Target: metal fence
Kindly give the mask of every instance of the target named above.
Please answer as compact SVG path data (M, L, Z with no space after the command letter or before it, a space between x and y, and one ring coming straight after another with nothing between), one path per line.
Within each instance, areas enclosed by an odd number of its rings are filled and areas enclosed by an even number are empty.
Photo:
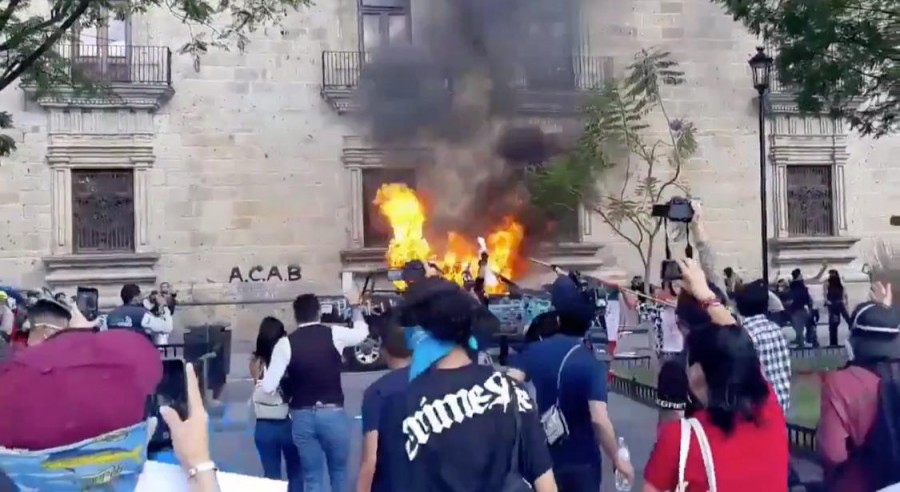
M172 81L171 63L172 57L169 47L102 44L61 43L54 46L54 52L64 60L69 74L73 79L84 78L97 83L128 83L158 85L171 85Z
M601 88L605 82L613 77L612 57L572 56L553 59L540 58L511 60L505 70L509 75L509 82L511 87L522 90L541 92L578 91L588 91ZM351 89L356 87L365 64L369 62L371 57L369 53L354 51L322 51L322 79L323 89Z

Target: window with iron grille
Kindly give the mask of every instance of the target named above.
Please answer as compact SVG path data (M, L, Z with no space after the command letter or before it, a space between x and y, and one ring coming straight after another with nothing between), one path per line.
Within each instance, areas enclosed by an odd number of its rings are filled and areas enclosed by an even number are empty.
M789 236L798 237L830 236L834 235L834 206L832 172L832 165L799 165L801 166L786 166L786 196Z
M414 169L380 168L362 170L363 208L363 247L385 247L389 244L392 234L389 224L373 203L381 186L388 183L402 183L414 189L416 185L416 175Z
M133 171L126 169L80 169L71 171L71 180L73 248L74 253L95 253L134 252L135 224L134 183Z

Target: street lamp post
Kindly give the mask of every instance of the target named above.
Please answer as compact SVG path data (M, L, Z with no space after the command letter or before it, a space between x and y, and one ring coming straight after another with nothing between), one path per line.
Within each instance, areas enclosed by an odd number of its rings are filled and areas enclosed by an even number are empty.
M769 285L768 223L767 200L767 177L765 131L765 93L770 89L771 73L774 59L766 54L763 47L757 47L757 52L748 62L752 70L753 84L759 95L758 100L760 168L760 199L762 250L762 277L766 284Z

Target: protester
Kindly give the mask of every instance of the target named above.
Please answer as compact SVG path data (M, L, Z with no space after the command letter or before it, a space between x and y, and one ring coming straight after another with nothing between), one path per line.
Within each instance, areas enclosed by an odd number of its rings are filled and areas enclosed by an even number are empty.
M276 480L282 480L282 458L289 484L289 492L303 492L303 480L300 470L299 454L292 438L292 426L289 417L289 407L280 388L273 394L267 393L257 386L252 396L255 420L254 439L265 477ZM256 341L256 347L250 361L250 373L255 383L261 381L271 362L274 348L279 340L287 337L285 326L275 317L266 317L261 322Z
M11 339L13 330L15 323L15 317L12 306L10 305L11 299L6 293L7 292L0 291L0 344L7 342Z
M742 324L752 340L760 361L766 380L772 385L779 403L786 416L790 407L791 363L789 346L781 327L769 320L767 316L769 304L768 299L769 290L765 282L761 279L747 284L737 293L736 298L737 309L743 318Z
M298 328L287 337L281 338L275 345L268 368L259 384L266 393L275 394L286 374L285 391L290 403L293 441L298 448L305 492L320 492L325 490L325 470L326 464L332 491L342 491L347 489L347 467L350 450L350 420L344 409L344 394L341 381L343 365L342 356L344 349L362 343L369 335L369 329L357 305L352 310L353 328L323 324L320 301L313 293L297 296L293 304L294 317Z
M61 326L56 334L25 350L17 351L0 370L0 466L22 490L81 491L86 487L133 491L146 458L146 445L152 432L147 419L147 399L155 390L162 376L162 364L157 350L142 337L123 331L95 333L88 330L63 330ZM114 466L117 473L108 473Z
M683 275L683 288L708 312L711 323L701 327L692 327L686 341L688 356L688 375L690 390L702 408L692 413L697 425L688 441L691 445L684 472L685 484L679 484L679 459L682 427L681 422L671 422L663 426L645 469L644 492L670 491L685 485L687 490L764 491L786 491L788 466L787 432L784 415L759 368L759 361L751 339L744 329L737 325L734 318L715 293L710 289L701 267L691 259L679 261ZM708 440L714 471L715 489L710 485L696 432L702 432Z
M838 330L842 317L850 326L850 320L847 308L847 301L848 297L840 276L837 270L831 269L828 273L828 277L823 285L823 295L828 313L829 317L829 346L834 347L838 346Z
M828 491L853 492L868 492L900 482L900 436L897 431L900 427L900 318L892 306L891 286L875 282L872 286L872 302L861 303L854 311L847 345L851 361L845 368L827 373L822 377L820 418L817 436L817 449L823 460L825 483Z
M677 359L671 359L662 364L657 377L657 396L658 420L657 431L661 430L666 423L683 418L687 409L690 398L689 393L689 386L684 363Z
M162 282L159 286L159 292L161 299L169 309L169 313L174 316L175 310L177 306L177 291L173 291L170 282Z
M143 305L140 288L134 284L127 284L122 287L120 295L124 304L107 314L106 325L108 329L124 329L131 330L143 335L155 343L165 344L168 336L173 330L173 322L167 307L163 306L157 296L151 299L152 306L161 308L157 315Z
M530 380L535 386L539 414L544 415L553 408L560 411L568 429L566 435L550 445L555 475L560 492L597 491L600 487L602 478L601 449L617 469L632 481L633 475L632 463L618 459L616 435L607 410L607 369L604 363L596 359L593 353L583 347L582 341L593 320L594 306L569 276L559 276L551 288L551 300L559 322L558 334L529 345L511 361L510 375L520 381Z
M384 469L393 461L389 458L380 459L391 447L379 445L382 436L379 431L383 406L388 399L394 395L403 393L408 385L411 353L406 344L405 334L396 313L389 313L380 317L372 328L382 341L382 355L390 371L370 385L364 392L362 403L362 423L363 437L361 463L356 488L357 492L391 492L400 489L402 485L389 483L390 472Z
M529 490L529 483L538 492L553 492L557 490L544 434L532 401L521 387L508 377L490 367L474 364L467 351L472 335L473 299L453 283L440 278L431 277L409 288L401 305L401 321L406 329L407 345L412 348L413 356L410 366L410 381L406 392L394 398L379 432L391 432L383 442L392 447L388 454L402 458L391 464L392 474L405 492L457 492Z
M811 312L814 308L813 302L804 280L800 269L794 269L791 273L791 279L788 287L788 291L790 298L790 304L786 306L791 324L795 332L794 344L799 347L803 347L805 342L817 347L818 343L814 328L810 330L808 325L811 316Z

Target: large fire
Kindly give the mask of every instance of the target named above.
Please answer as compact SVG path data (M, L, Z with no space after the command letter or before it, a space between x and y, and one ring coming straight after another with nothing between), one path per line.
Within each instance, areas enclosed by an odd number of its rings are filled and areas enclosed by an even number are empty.
M435 264L441 271L443 276L461 285L466 272L475 277L478 273L480 247L476 241L455 232L448 232L444 252L433 251L425 237L424 228L427 218L426 208L413 189L402 183L389 183L381 186L373 203L386 218L392 230L393 235L386 254L387 263L390 268L400 268L412 259ZM486 236L485 241L489 256L488 267L491 272L509 279L515 278L518 251L524 237L524 227L511 217L507 217ZM501 281L493 285L485 285L486 293L497 294L506 292L506 286Z

